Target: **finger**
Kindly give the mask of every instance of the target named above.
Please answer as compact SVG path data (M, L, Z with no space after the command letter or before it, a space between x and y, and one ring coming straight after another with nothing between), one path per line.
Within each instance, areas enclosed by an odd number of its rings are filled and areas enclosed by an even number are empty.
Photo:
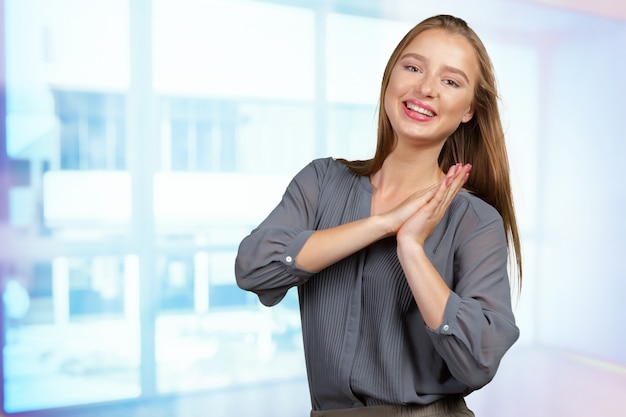
M443 182L444 182L446 186L450 184L458 170L459 166L458 162L457 164L451 166L448 171L445 177Z
M456 193L464 185L467 180L470 171L473 165L470 164L466 164L464 165L460 165L455 171L454 176L450 179L448 189Z
M449 192L450 188L454 186L460 176L464 175L462 171L463 166L459 163L458 163L451 166L445 176L443 180L441 181L437 190L437 194L441 197L445 196Z
M442 186L440 187L436 196L434 196L430 203L432 203L430 212L432 216L437 217L443 216L443 214L455 196L466 181L471 165L454 164L449 170L448 173L442 182Z
M420 209L422 213L426 218L439 220L444 215L445 211L466 180L467 175L472 166L457 164L451 166L443 180L439 184L432 187L427 194L431 196L423 195L420 197L427 197Z
M438 211L445 211L458 192L459 192L469 177L472 166L471 164L467 164L461 166L456 169L453 177L449 180L449 184L445 191L447 191L439 203Z

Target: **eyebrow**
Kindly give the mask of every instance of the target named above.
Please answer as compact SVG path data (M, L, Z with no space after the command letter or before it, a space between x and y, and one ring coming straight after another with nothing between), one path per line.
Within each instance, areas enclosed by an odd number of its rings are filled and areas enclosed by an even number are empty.
M452 66L446 65L445 64L443 68L447 71L460 75L469 85L469 79L465 73L465 72L458 68ZM412 58L428 63L429 61L427 58L419 54L415 53L408 53L401 56L399 60L402 60L406 58Z

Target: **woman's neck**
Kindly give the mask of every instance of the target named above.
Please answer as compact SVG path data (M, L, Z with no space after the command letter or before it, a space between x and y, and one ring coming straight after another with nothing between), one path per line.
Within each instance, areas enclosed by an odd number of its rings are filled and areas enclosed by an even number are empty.
M396 149L385 160L380 170L371 176L370 181L376 190L385 194L389 193L396 194L410 194L429 187L439 182L445 175L441 170L438 164L437 158L430 152L412 153L400 152Z

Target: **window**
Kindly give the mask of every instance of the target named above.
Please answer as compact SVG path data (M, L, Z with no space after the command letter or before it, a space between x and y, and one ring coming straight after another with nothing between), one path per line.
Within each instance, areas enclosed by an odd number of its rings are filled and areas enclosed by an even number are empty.
M305 415L309 409L296 289L277 306L265 309L254 295L237 288L232 266L240 240L275 206L292 176L313 158L331 156L360 160L372 156L375 146L378 98L383 66L397 41L415 21L441 7L403 2L244 0L89 0L0 0L5 30L6 128L0 142L0 284L3 291L2 412L10 414L42 410L44 415L68 415L95 407L117 405L112 415L131 416L130 407L156 400L170 405L180 398L210 398L215 416L231 416L241 393L254 393L260 406L279 391L283 416ZM624 83L613 72L626 66L616 40L625 39L623 24L526 4L491 7L501 19L484 19L484 9L449 5L478 23L499 75L515 187L526 251L526 275L541 269L557 284L541 284L557 299L564 287L572 297L586 301L587 289L620 288L613 282L572 286L569 281L585 270L570 262L572 251L561 234L550 239L541 235L571 229L571 217L582 205L611 219L611 226L593 227L593 241L615 241L606 238L621 222L620 214L602 206L620 207L619 192L610 200L591 193L595 206L566 201L585 187L595 192L609 186L604 175L611 166L619 167L620 133L611 121L620 120L622 107L612 104ZM522 338L538 337L551 346L566 343L624 362L623 343L601 344L567 326L550 326L562 317L545 313L538 331L522 332ZM600 125L587 117L578 125L568 118L586 79L565 76L576 66L611 83L593 85L594 100L608 116ZM619 325L600 309L576 309L572 317L600 317L587 330L608 334ZM563 179L563 165L572 172L569 157L594 165L596 174L583 181ZM541 309L517 310L521 323L535 325L535 312L567 308L546 300ZM619 244L598 247L586 270L595 272L599 255L619 259ZM619 267L602 263L601 280L619 276ZM551 248L550 257L560 254L566 263L543 259L542 248ZM556 189L545 212L541 205L550 184ZM588 158L590 138L605 151ZM619 291L598 294L617 306ZM580 62L580 48L590 52L589 58ZM614 332L614 342L624 342L620 332ZM167 409L180 417L191 413ZM580 31L595 21L594 30Z

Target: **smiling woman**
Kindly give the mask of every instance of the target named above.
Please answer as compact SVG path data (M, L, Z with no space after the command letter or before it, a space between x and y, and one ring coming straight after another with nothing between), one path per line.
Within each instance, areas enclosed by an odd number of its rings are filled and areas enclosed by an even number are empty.
M374 158L363 161L315 159L295 176L276 209L241 242L235 266L238 286L257 294L263 305L278 305L291 287L298 287L306 363L312 402L311 416L427 416L473 416L463 398L492 380L503 356L520 335L512 312L507 265L509 244L521 265L518 231L513 208L504 138L497 107L489 107L497 98L490 61L480 40L462 19L442 14L419 23L404 37L389 59L382 80L377 152ZM455 156L445 144L460 137L467 142L463 159L448 163ZM485 183L471 181L475 168L478 178L489 178ZM494 151L481 154L487 145ZM472 121L470 132L462 127Z

